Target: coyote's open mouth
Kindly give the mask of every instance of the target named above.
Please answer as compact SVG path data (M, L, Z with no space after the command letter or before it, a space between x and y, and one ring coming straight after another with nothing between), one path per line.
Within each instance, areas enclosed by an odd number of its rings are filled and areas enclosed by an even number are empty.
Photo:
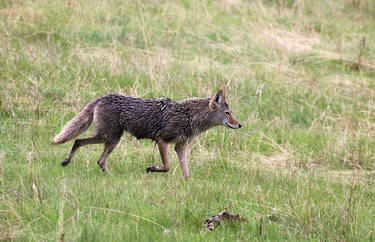
M229 123L225 123L226 126L232 129L238 129L242 127L242 125L240 123L236 126Z

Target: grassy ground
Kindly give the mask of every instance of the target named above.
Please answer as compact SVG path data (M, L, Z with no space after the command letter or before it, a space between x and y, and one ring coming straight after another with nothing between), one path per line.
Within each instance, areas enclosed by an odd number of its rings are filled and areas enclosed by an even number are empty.
M375 160L375 27L375 3L370 0L297 0L150 1L95 0L59 1L0 0L0 239L34 241L54 240L111 241L127 240L212 241L222 240L375 241ZM71 144L52 147L49 141L88 101L108 92L145 97L168 97L179 100L194 96L203 97L211 95L223 84L228 84L228 102L239 120L245 125L242 129L235 131L221 127L210 130L196 139L189 153L190 181L184 182L176 157L171 147L172 170L165 174L145 174L145 166L161 164L156 146L148 140L138 141L126 134L109 159L108 164L111 174L102 173L96 163L102 149L99 145L82 148L69 166L62 168L59 164L67 154ZM203 232L204 219L224 209L240 214L247 219L248 223L224 223L213 232Z

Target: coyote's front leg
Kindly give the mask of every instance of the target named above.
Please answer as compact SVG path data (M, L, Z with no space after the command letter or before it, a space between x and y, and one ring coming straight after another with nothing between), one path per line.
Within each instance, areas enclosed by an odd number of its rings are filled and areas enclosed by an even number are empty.
M185 143L179 143L181 144L176 144L175 149L176 152L180 163L181 169L182 167L182 172L185 179L186 180L188 180L189 176L189 172L187 164L186 155L187 144Z
M148 172L168 172L170 168L168 157L168 143L161 139L160 138L157 142L163 165L163 167L159 167L151 166L147 167L146 170Z

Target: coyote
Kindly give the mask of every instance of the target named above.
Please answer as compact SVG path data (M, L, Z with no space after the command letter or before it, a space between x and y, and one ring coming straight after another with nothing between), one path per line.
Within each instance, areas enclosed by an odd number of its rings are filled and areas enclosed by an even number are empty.
M138 139L151 139L157 143L163 165L162 167L148 166L146 172L167 172L170 168L167 152L168 144L174 143L176 152L182 169L183 176L187 180L189 176L188 168L186 158L186 148L193 138L212 127L219 125L224 125L232 129L237 129L243 127L234 117L225 99L226 89L224 85L220 90L211 97L203 98L195 98L178 102L172 100L167 98L151 99L138 98L114 94L108 94L95 99L82 109L78 115L71 120L53 140L51 144L55 145L64 143L75 138L87 130L93 121L95 132L94 136L86 139L76 139L67 158L60 164L65 167L71 160L78 148L85 145L104 143L104 150L100 158L97 163L102 170L106 172L106 160L109 155L117 145L124 130L130 133Z

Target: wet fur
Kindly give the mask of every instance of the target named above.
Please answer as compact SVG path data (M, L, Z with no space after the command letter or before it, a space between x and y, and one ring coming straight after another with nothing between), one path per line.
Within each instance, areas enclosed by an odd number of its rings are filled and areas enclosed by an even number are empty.
M74 118L73 118L53 140L53 145L64 143L75 138L87 130L92 122L95 129L95 133L93 137L86 139L76 139L69 155L61 164L66 166L70 161L78 148L84 145L91 144L104 143L104 150L102 155L98 162L99 166L104 170L106 169L106 160L119 141L124 131L127 131L138 139L151 139L158 143L163 163L163 168L152 167L148 167L146 171L169 171L169 164L167 154L167 147L169 143L176 143L175 149L178 155L182 168L187 170L185 154L186 145L196 136L202 132L214 126L223 124L223 122L232 122L230 126L233 125L242 126L237 122L232 115L229 116L223 112L230 109L225 101L225 89L222 89L212 97L191 99L179 102L167 98L153 99L146 99L126 96L115 94L108 94L92 101ZM187 179L188 171L183 171L185 179Z

